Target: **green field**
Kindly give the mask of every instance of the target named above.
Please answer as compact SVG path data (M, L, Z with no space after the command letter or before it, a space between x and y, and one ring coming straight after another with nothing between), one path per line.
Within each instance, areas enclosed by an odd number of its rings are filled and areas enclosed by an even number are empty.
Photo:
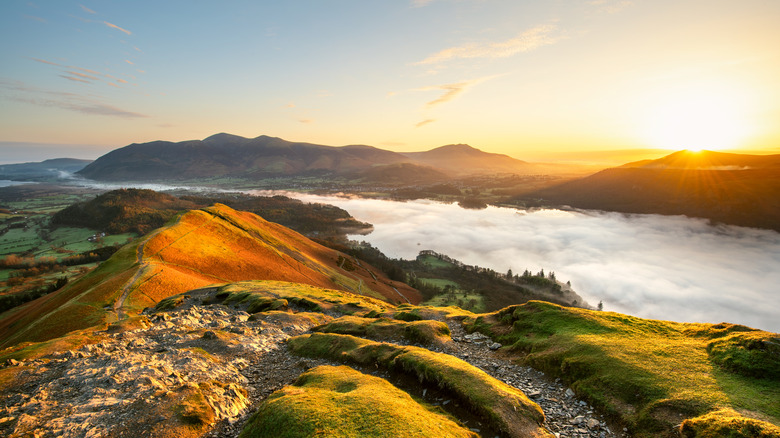
M422 304L425 305L440 307L455 306L475 312L485 312L485 306L484 297L482 294L465 291L460 289L460 285L454 281L436 278L418 278L417 280L428 285L437 287L443 290L448 287L452 287L452 292L439 294L428 300ZM442 262L438 259L434 260L450 265L446 262Z
M431 267L432 268L449 268L454 266L452 264L433 256L429 255L422 255L417 258L418 261Z

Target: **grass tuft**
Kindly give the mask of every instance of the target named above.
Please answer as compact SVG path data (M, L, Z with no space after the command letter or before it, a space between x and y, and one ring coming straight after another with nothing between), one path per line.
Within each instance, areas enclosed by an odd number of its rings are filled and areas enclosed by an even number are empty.
M477 435L458 424L454 420L430 407L417 402L406 393L396 388L384 379L364 374L346 366L320 366L302 374L294 384L272 394L249 420L241 433L240 438L265 437L295 438L328 436L333 437L454 437L473 438Z
M541 426L544 420L544 415L540 407L525 396L521 391L491 377L482 371L459 359L446 354L432 352L423 348L375 342L347 335L315 333L292 338L287 342L294 353L305 356L322 357L365 365L375 366L407 373L424 382L435 385L450 392L496 428L511 436L536 437L551 437Z

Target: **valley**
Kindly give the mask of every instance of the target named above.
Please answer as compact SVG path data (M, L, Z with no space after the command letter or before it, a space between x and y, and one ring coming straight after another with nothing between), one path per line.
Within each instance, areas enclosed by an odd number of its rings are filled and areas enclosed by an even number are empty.
M420 173L417 165L404 160L364 174L202 178L157 181L167 192L113 187L132 184L75 179L0 188L4 233L3 297L13 297L0 319L0 392L13 395L0 409L0 431L9 436L49 433L71 436L187 436L222 437L277 436L283 429L309 436L323 429L344 437L357 428L362 436L536 436L596 437L705 436L743 429L780 437L780 413L771 401L779 396L777 334L734 322L701 321L708 313L695 313L695 322L671 322L642 312L706 311L708 306L666 304L619 314L608 310L632 304L622 278L636 282L658 262L627 270L608 264L592 270L602 245L593 239L582 242L574 230L586 227L590 236L602 236L617 259L625 260L622 233L636 234L637 240L672 225L677 231L674 246L716 238L714 245L754 251L758 240L774 264L774 231L743 229L672 216L639 215L622 217L611 213L527 207L548 205L544 198L522 198L566 186L567 178L586 188L588 182L569 175L456 175L454 165ZM771 321L760 285L736 275L740 287L757 286L755 321ZM712 308L726 308L743 291L708 296ZM769 283L774 275L755 259L753 268L728 267L723 274L764 272ZM692 278L685 273L666 274L668 294ZM473 148L459 145L444 150L492 161ZM379 152L358 146L347 151L375 158ZM570 254L591 271L586 275L566 258ZM667 251L658 245L646 254L656 257ZM685 256L688 265L698 256L690 250ZM596 273L613 271L604 283ZM734 315L746 315L744 306L737 306ZM345 191L361 196L332 196ZM609 295L613 286L624 296ZM635 164L652 169L661 164ZM361 410L371 400L372 410Z

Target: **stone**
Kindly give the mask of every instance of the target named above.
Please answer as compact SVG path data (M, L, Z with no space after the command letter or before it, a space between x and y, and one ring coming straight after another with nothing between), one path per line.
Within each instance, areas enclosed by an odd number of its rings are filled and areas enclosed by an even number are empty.
M575 394L570 388L565 391L565 395L568 397L574 397Z
M600 422L598 420L591 418L587 420L587 425L589 429L595 429L599 427L600 426Z
M209 340L214 340L218 339L218 337L214 331L208 330L203 334L203 338Z
M585 420L584 416L580 415L578 416L577 416L570 421L572 425L579 425L585 422Z
M502 344L498 343L493 343L489 345L489 349L492 350L497 350L501 348L502 346Z

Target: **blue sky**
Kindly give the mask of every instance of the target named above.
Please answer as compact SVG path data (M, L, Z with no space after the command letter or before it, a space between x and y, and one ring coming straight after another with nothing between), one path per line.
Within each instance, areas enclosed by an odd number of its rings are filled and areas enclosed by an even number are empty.
M423 150L458 142L528 160L593 157L593 151L701 148L778 152L780 109L780 2L761 0L728 1L610 0L528 1L459 0L313 1L23 1L5 0L0 6L0 154L36 150L55 155L56 147L36 148L36 144L63 144L60 156L93 155L138 141L199 139L221 131L249 137L264 135L331 145L367 144L399 151Z

